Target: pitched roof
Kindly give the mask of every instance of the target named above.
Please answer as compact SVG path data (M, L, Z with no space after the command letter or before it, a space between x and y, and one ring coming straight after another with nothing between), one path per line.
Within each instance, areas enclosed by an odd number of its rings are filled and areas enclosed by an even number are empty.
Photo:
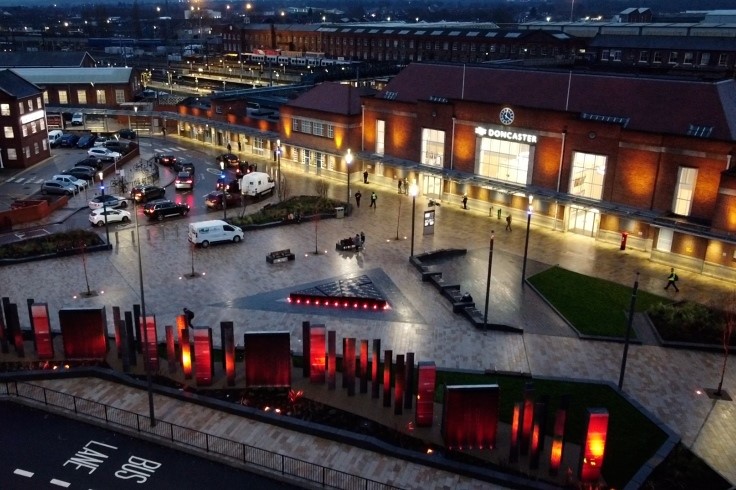
M19 98L24 98L40 94L43 91L37 86L15 73L14 71L5 69L6 70L0 70L0 91L12 97Z
M706 136L716 139L736 140L736 111L732 110L736 100L736 79L714 82L605 74L499 68L489 66L433 63L413 63L392 78L377 98L413 103L422 100L454 99L576 113L625 120L629 129L669 134L692 135L693 128L711 128Z
M0 67L14 68L19 67L81 67L85 66L85 59L94 63L94 61L88 53L82 52L36 51L38 52L4 52L0 53Z
M312 89L286 104L287 106L345 115L353 115L360 114L361 110L361 96L370 95L377 92L373 89L365 87L355 88L350 85L333 82L328 82L317 85Z
M14 70L15 72L32 82L38 84L88 83L115 84L126 84L130 82L132 74L132 68L126 67L98 67L96 68L18 68Z

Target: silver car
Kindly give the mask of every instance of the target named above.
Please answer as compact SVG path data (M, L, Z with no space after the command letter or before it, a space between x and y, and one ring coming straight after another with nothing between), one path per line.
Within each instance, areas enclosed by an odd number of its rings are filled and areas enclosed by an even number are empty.
M77 188L75 185L62 182L54 180L47 180L41 184L41 188L40 190L42 194L54 194L69 195L73 195L77 192Z

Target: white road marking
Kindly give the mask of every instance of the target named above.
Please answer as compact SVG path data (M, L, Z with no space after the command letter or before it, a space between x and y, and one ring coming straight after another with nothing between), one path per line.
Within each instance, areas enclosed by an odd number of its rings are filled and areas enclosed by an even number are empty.
M56 479L52 479L50 482L51 484L59 486L66 488L70 486L70 484L71 483Z
M25 470L17 469L15 471L14 469L14 474L21 476L28 477L30 478L34 476L34 473Z

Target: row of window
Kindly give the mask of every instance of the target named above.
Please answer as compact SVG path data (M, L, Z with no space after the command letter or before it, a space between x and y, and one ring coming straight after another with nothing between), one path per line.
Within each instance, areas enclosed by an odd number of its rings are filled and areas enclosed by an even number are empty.
M711 56L710 52L695 53L690 51L682 53L675 51L659 51L641 50L639 53L638 63L649 63L651 58L651 62L656 64L663 63L666 57L668 64L676 64L681 63L685 65L692 65L697 64L701 66L706 66L710 64ZM601 61L622 61L622 50L601 50ZM728 67L729 53L719 53L717 67Z
M41 118L34 121L21 125L22 136L26 138L29 134L35 134L39 131L45 130L45 120ZM11 139L15 138L14 129L12 126L3 126L3 132L5 139Z
M90 102L87 97L88 91L85 89L80 89L76 90L77 101L74 103L85 105L90 103L93 104L102 105L107 104L106 90L102 89L98 89L94 91L95 97L95 101ZM62 105L66 105L70 104L69 91L61 89L57 89L58 103ZM115 89L115 99L116 104L121 104L126 102L125 94L125 90L121 89ZM47 105L49 102L49 96L48 91L44 91L44 100Z
M26 159L31 158L31 152L32 150L34 155L38 155L40 153L41 149L38 142L33 142L33 149L29 146L23 146L23 152ZM11 147L5 148L6 154L6 160L18 160L18 154L16 149ZM41 142L41 146L45 152L48 148L48 142L45 138Z
M292 130L295 132L299 132L332 139L334 138L334 126L326 122L299 118L292 118Z
M22 101L18 103L19 113L21 115L25 114L26 107L29 112L33 112L34 110L38 110L43 108L40 97L35 98L35 109L34 108L34 99L29 99L24 102ZM10 104L6 103L2 103L0 106L0 116L11 116L11 111Z

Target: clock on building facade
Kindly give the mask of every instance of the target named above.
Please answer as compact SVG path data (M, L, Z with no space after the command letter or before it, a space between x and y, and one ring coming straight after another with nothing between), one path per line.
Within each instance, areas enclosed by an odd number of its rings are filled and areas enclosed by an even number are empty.
M514 111L510 108L506 107L501 110L499 116L500 122L505 125L509 125L513 123L514 119Z

